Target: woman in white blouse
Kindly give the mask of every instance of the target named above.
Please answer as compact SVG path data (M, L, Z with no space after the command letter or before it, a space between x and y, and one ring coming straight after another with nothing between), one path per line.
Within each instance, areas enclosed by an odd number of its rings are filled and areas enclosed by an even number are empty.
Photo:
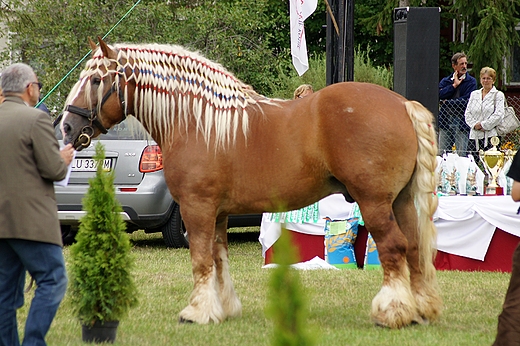
M494 136L498 136L495 127L502 121L504 114L504 107L505 97L503 93L495 88L494 84L496 76L496 72L493 68L485 67L480 70L480 81L482 88L472 92L465 113L465 120L471 129L469 138L475 140L476 150L488 148L488 139Z

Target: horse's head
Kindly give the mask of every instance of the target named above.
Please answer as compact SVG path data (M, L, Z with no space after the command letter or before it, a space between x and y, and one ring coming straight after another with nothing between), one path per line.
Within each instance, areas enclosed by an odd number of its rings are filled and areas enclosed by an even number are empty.
M126 118L127 110L123 94L128 86L125 70L118 58L117 51L109 47L99 36L99 49L94 42L88 39L92 50L92 58L82 72L79 80L73 88L68 97L60 126L65 144L72 143L77 151L89 146L92 138L96 137L102 133L106 133L108 129Z

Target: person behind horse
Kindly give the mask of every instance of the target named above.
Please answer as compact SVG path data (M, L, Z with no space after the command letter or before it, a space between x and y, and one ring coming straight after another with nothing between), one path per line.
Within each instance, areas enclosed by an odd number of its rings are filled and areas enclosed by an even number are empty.
M294 99L302 98L311 94L314 92L312 86L308 84L303 84L301 85L295 89L294 94Z
M480 70L480 81L482 88L472 92L465 113L465 120L471 130L468 138L475 141L476 150L482 149L488 149L488 139L498 135L495 127L503 120L504 112L504 105L505 97L503 93L495 88L494 84L496 77L496 72L493 68L485 67Z
M50 115L50 112L48 108L44 103L40 103L36 108L41 110Z
M26 321L23 345L45 345L45 338L66 290L67 279L62 249L62 241L54 190L53 182L65 178L68 166L72 159L73 151L72 145L68 145L60 152L58 143L54 135L50 117L42 111L33 108L39 100L41 85L31 67L25 64L17 63L6 68L3 72L0 81L5 98L0 107L0 169L3 173L0 184L0 346L19 346L16 310L24 304L25 271L29 272L37 286Z
M520 255L520 243L516 248L513 254L512 272L508 289L505 298L502 311L498 318L497 334L493 346L520 346ZM520 201L520 155L517 151L515 155L507 176L513 179L513 184L511 194L512 199L517 202Z
M464 114L471 92L477 89L476 79L467 73L467 56L460 52L453 55L451 61L454 72L440 81L439 86L439 97L441 105L439 113L438 123L439 137L439 149L440 153L451 150L454 144L457 150L464 155L468 149L469 133L470 129L464 120ZM471 145L470 150L474 149Z

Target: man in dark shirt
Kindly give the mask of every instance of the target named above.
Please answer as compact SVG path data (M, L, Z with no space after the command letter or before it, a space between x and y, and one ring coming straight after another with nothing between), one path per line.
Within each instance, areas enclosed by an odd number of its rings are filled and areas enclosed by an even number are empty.
M439 97L441 105L439 113L438 123L439 137L439 150L441 154L445 151L450 151L455 144L458 153L465 156L468 149L469 135L470 129L465 122L464 114L471 92L477 89L476 79L467 73L467 58L465 54L460 52L453 55L451 60L454 73L442 79L439 84Z

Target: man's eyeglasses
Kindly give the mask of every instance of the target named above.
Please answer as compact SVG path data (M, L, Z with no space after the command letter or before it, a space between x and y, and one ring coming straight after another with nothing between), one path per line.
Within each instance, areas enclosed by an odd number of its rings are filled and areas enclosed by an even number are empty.
M42 87L43 89L43 84L39 82L32 82L30 83L29 83L28 87L34 84L38 85L39 90L41 91Z

